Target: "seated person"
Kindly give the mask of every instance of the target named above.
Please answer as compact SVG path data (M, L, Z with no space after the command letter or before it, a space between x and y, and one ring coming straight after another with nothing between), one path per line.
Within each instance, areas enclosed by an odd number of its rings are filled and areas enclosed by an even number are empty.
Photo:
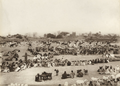
M90 81L88 86L94 86L92 81Z
M101 59L101 63L105 63L105 59Z
M117 72L115 68L113 68L113 70L112 74L115 75L116 75L116 71Z
M47 80L49 78L45 75L47 75L47 71L46 73L45 71L41 74L43 78L43 80Z
M5 67L4 71L3 69L3 73L7 73L10 72L8 67Z
M90 61L89 59L88 64L91 65L91 60Z
M99 74L104 74L105 70L104 72L104 69L102 65L98 70Z
M110 61L107 59L105 59L105 63L108 63Z
M51 67L51 63L49 61L47 64L47 67Z
M94 62L94 58L91 62L92 65L96 64Z
M66 71L62 74L62 78L60 79L64 79L68 78L69 73L68 75L66 72Z
M40 82L42 81L40 74L38 73L35 77L35 81Z
M26 63L24 63L23 71L24 70L28 67L27 66Z
M30 66L29 68L34 67L34 65L31 61Z
M20 67L20 71L22 71L24 67L24 65L23 63Z
M70 66L71 64L71 62L69 60L67 63L67 66Z
M73 71L73 69L70 74L70 77L73 78L74 78L75 74Z
M120 67L118 65L115 67L116 71L120 71Z
M94 63L97 64L98 62L98 60L96 58Z
M82 70L78 70L77 73L77 77L83 77L83 75Z
M99 59L99 63L102 63L102 59Z
M15 72L17 72L21 69L20 68L18 65L17 68L16 67Z
M74 61L73 62L72 60L71 65L74 66Z
M34 63L34 67L37 67L39 65L36 63Z
M84 74L87 75L88 74L88 70L84 69Z
M84 60L82 63L83 67L84 66L86 65Z
M14 71L16 67L15 68L15 63L13 62L11 66L11 68L12 70L10 71Z
M114 70L113 72L113 69L111 65L109 70L110 72L110 74L113 74Z
M80 59L80 65L82 65L82 61Z
M106 68L105 70L105 74L110 74L109 68Z
M44 71L42 74L44 74L42 75L46 74L48 73Z

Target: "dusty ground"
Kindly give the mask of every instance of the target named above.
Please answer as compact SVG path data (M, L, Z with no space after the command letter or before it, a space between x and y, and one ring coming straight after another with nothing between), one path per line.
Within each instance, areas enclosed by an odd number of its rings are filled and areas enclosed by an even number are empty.
M23 71L17 72L4 73L0 73L0 83L3 84L17 83L26 83L32 85L32 84L37 85L51 85L53 86L54 83L56 86L59 84L64 84L66 81L70 83L68 84L72 84L76 82L76 80L81 79L86 79L90 80L90 78L94 76L95 77L103 78L102 77L102 75L100 75L96 72L99 67L99 66L104 65L111 65L115 66L119 64L120 62L119 61L115 62L105 63L92 65L80 66L72 66L56 67L46 68L42 67L30 68ZM89 75L84 75L84 77L82 78L75 77L74 79L69 78L67 79L62 80L61 77L62 73L65 71L67 71L67 73L70 73L72 69L76 74L76 70L78 70L79 69L88 69L89 73ZM35 82L35 75L38 73L42 73L44 71L53 73L52 75L53 79L51 80L46 81L42 82ZM65 55L66 56L60 55L62 56L57 56L54 58L63 58L64 56L64 60L66 58L70 60L75 60L88 59L92 59L97 58L102 56L99 55L80 56L82 55L75 56ZM59 76L55 76L55 73L54 69L59 69Z
M0 73L0 86L2 86L6 84L14 83L18 82L16 83L26 83L30 85L37 85L41 86L45 85L43 86L49 85L54 86L58 86L58 84L62 84L66 82L67 81L70 83L68 84L72 84L76 82L76 80L81 79L86 79L90 80L90 78L94 76L94 77L98 77L100 78L103 76L101 75L100 75L96 72L99 67L100 66L107 65L111 65L115 66L119 64L120 64L120 61L116 61L118 62L114 62L99 64L92 65L80 66L72 66L56 67L46 68L42 67L30 68L23 71L17 72L4 73ZM82 78L75 77L74 79L69 78L67 79L62 80L61 77L62 73L65 71L67 71L67 73L70 73L72 69L76 74L76 70L78 70L79 69L88 69L89 73L89 75L84 75L84 77ZM70 61L75 60L80 60L87 59L85 60L90 59L101 58L101 55L90 55L84 56L80 55L76 56L68 55L61 55L59 56L55 56L54 59L56 58L60 58L69 59ZM53 73L52 74L53 79L51 80L50 80L43 82L35 82L35 75L38 73L42 73L44 71ZM0 52L3 51L7 51L11 50L11 51L15 49L19 49L22 51L20 52L19 53L20 59L24 59L24 57L22 57L25 53L27 49L26 45L25 47L9 48L8 47L4 48L0 48ZM55 72L54 69L59 69L59 76L55 76ZM28 51L27 53L30 55L30 54ZM32 59L32 57L28 57L31 59Z

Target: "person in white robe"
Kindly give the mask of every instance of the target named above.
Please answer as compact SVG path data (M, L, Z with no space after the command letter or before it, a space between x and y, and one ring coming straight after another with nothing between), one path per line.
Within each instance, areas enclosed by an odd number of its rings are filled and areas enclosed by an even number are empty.
M7 73L10 72L8 67L5 67L4 71L3 69L3 73Z
M20 69L19 65L15 70L15 72L18 72Z
M118 65L115 67L116 71L120 72L118 71L120 71L120 67Z
M105 74L109 75L110 73L109 69L108 68L105 70Z

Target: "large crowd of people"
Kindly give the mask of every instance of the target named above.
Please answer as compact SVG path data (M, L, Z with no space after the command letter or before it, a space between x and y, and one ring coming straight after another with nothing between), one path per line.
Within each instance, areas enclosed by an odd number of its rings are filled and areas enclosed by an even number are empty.
M99 74L101 74L101 72L102 70L102 74L106 75L108 76L104 76L101 78L91 77L91 80L90 81L86 79L85 80L79 79L81 80L76 80L76 83L72 84L72 85L67 82L64 83L64 86L120 86L120 68L118 65L114 67L112 66L105 66L105 69L103 66L98 69ZM63 75L62 76L62 77L66 75L66 78L71 77L69 78L74 78L75 74L72 70L71 73L72 74L68 74L67 75L66 70ZM83 77L83 73L84 75L86 73L84 70L84 73L80 70L77 70L77 75L75 76L79 77ZM58 86L62 86L60 83ZM104 70L104 74L103 71L103 69ZM109 74L108 72L109 70Z
M16 43L18 42L7 42L3 44L1 44L1 47L8 47L13 48L11 47L15 47L17 48L15 50L6 52L7 51L2 51L4 57L5 56L10 56L6 59L4 60L9 61L13 61L11 60L15 59L15 62L11 63L5 62L3 60L2 64L1 62L2 72L6 72L16 70L16 71L25 69L29 67L40 66L48 67L55 66L65 66L65 65L69 66L73 65L75 66L84 65L100 63L109 63L107 62L111 61L110 57L114 57L114 53L116 54L119 53L119 48L120 46L115 45L111 45L110 42L86 42L82 40L72 41L52 41L48 40L50 41L32 41L22 42ZM103 58L101 59L85 60L69 61L68 59L62 60L64 59L57 59L53 60L54 55L60 55L62 54L70 54L75 55L80 54L84 55L95 54L102 54ZM18 50L17 47L19 46L24 47L28 47L26 51L28 51L33 55L33 59L32 60L19 62L18 60L19 56L18 52L20 52L19 48ZM10 46L14 44L18 46ZM41 54L41 52L44 52L44 54ZM109 54L112 52L113 54ZM105 58L103 57L107 57L107 59Z
M37 52L55 52L53 53L57 55L64 54L70 54L75 55L79 54L83 55L98 54L103 54L113 51L114 55L115 54L119 53L119 46L115 45L111 45L110 43L106 42L93 42L77 41L70 41L66 42L56 41L50 41L46 42L42 41L43 42L35 42L29 43L28 50L34 54ZM36 47L34 46L37 45Z
M49 67L67 66L77 66L94 65L100 63L108 63L112 61L120 61L120 59L113 58L115 57L114 54L119 54L119 52L120 46L116 45L113 45L109 42L86 42L82 40L72 41L52 41L48 40L50 41L35 41L19 42L7 42L3 44L0 45L0 46L4 48L5 47L13 48L13 46L15 50L6 52L4 51L2 51L3 56L9 56L9 58L2 60L0 65L1 67L1 72L5 73L12 72L17 72L22 71L28 68L35 67L46 67L51 68ZM61 59L57 59L59 58L53 59L55 54L56 55L97 55L95 54L100 55L104 58L99 58L88 60L80 60L82 59L70 61L71 60L63 58ZM85 80L84 83L81 83L80 86L100 86L104 85L109 86L114 86L116 85L111 85L111 82L114 83L114 84L119 82L120 84L120 79L119 78L115 79L111 79L108 81L107 79L107 81L103 79L97 79L96 81L94 80L89 82L87 85ZM74 73L74 70L71 70L71 73L67 74L65 70L60 79L74 78L75 76L78 77L83 77L84 74L88 75L88 70L86 69L82 70L77 70L77 74ZM117 67L115 68L111 67L113 66L108 67L100 67L98 70L99 74L103 74L112 75L116 73ZM19 48L17 47L28 47L26 48L27 50L25 51L29 51L33 57L32 59L29 59L27 53L25 53L24 58L24 60L20 58L18 53L20 52ZM35 80L35 81L39 81L48 79L48 77L49 76L46 76L47 78L44 78L45 75L47 74L47 75L52 74L44 72L43 74L37 74ZM59 73L59 70L55 69L56 75L57 77ZM2 55L0 55L0 58L2 58ZM13 58L15 58L15 61L13 61ZM50 76L50 79L52 79L52 76ZM98 81L101 80L102 82ZM118 69L119 71L120 69L120 68ZM78 84L77 82L76 84ZM41 80L38 80L39 79Z
M98 71L100 75L101 74L114 75L120 72L120 67L117 65L116 67L108 66L102 67L104 66L99 67Z
M71 61L68 59L63 59L65 58L59 59L54 59L53 61L53 57L52 54L47 55L43 56L38 55L33 57L33 59L26 59L26 55L24 60L21 59L17 61L13 62L6 61L2 62L1 67L1 72L7 73L10 72L16 72L24 70L27 68L36 67L46 67L50 68L51 67L66 66L81 66L90 65L94 65L100 63L109 63L111 61L115 61L115 59L107 58L108 57L104 58L99 58L88 60L75 60ZM120 59L116 59L116 61L120 61Z
M20 59L20 60L14 62L8 61L6 61L2 62L1 68L1 72L5 72L3 73L10 72L16 72L24 70L27 68L36 67L49 67L49 63L50 65L52 61L51 55L45 57L48 57L46 58L45 58L41 59L43 58L33 57L33 59L26 59L26 55L24 60Z
M93 77L92 76L91 81L86 80L88 79L82 80L77 80L76 83L72 84L72 85L67 82L64 83L64 86L120 86L120 78L115 78L111 76L110 75L108 79L107 77L107 79L103 77L104 78L97 78ZM58 86L62 86L60 83Z
M61 84L55 86L64 86L62 85L67 86L120 86L120 67L118 65L114 67L112 66L104 66L103 68L103 66L98 69L98 71L101 75L101 70L100 72L101 68L103 70L104 68L105 72L109 69L110 72L111 70L115 71L113 70L117 71L113 74L114 73L110 74L112 73L107 74L109 73L104 73L105 75L104 74L102 78L91 77L91 78L90 80L84 79L80 79L76 80L74 84L71 84L70 82L70 84L66 81L63 85ZM84 69L83 70L81 69L79 70L77 70L77 74L76 75L75 71L71 70L71 73L67 73L65 70L61 77L61 79L65 79L69 78L74 79L76 77L83 77L84 75L88 75L88 73L89 75L88 70ZM35 76L35 80L36 82L40 82L48 80L51 80L52 78L52 73L48 73L44 71L42 74L39 74L39 73ZM18 83L16 83L13 85L13 83L12 83L8 86L12 86L10 85L15 86L18 86ZM58 76L59 70L57 69L55 69L56 73L56 76ZM27 84L23 84L23 86L28 86ZM105 76L106 75L108 76Z
M119 52L119 50L120 46L111 44L110 42L87 42L82 40L79 40L75 41L34 41L18 42L20 43L16 42L7 42L3 44L1 44L1 47L8 47L12 48L11 45L18 45L14 47L16 47L27 46L29 51L33 54L36 54L38 52L55 52L53 53L57 55L64 54L70 54L75 55L79 54L83 55L98 54L104 54L112 51L114 54L118 54Z

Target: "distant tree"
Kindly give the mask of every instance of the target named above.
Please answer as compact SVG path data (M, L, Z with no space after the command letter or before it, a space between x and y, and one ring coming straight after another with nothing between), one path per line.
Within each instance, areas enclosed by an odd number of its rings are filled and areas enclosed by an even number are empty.
M115 40L116 38L117 40L117 35L115 35L117 34L113 35L111 39Z
M37 32L34 32L33 35L34 38L38 37L37 36Z
M110 39L112 36L111 34L107 34L107 35Z
M31 34L30 33L26 33L25 36L27 37L31 37Z
M57 35L58 35L62 32L59 31L57 31Z
M55 38L57 37L53 34L49 33L47 34L47 38Z
M102 35L98 33L95 33L94 36L96 37L100 37Z
M11 34L7 34L9 35L6 37L10 38L11 36Z
M63 36L61 35L57 35L56 39L57 38L63 38Z
M0 37L0 38L5 39L7 37L1 36Z
M89 31L88 36L92 36L92 33L90 32Z
M22 39L23 37L21 35L17 35L16 38Z
M45 39L47 36L47 34L44 34Z
M58 35L66 36L66 35L70 33L66 32L62 32Z

